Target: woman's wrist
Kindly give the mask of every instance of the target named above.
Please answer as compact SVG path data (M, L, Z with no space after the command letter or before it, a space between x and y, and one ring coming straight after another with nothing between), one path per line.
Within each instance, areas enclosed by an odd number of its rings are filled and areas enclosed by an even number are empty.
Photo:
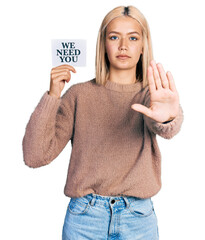
M60 99L60 96L56 96L56 95L49 91L48 92L49 95L58 99Z

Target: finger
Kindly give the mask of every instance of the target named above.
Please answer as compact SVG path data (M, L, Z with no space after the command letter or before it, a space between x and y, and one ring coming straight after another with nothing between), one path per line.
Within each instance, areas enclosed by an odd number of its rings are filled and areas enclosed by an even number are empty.
M53 73L51 74L51 78L54 79L58 77L63 76L67 78L65 79L66 81L71 78L71 74L70 71L66 70L68 71L64 70L63 71L55 73Z
M68 82L71 78L71 73L68 71L69 72L63 71L61 73L57 73L51 74L51 78L54 82L56 79L60 79L63 80L63 79Z
M148 81L150 93L154 92L156 89L156 87L153 75L153 70L151 66L149 66L148 69Z
M70 65L66 64L64 64L59 66L58 66L52 69L53 70L66 69L67 69L73 72L73 73L77 73L76 72L75 68Z
M169 89L174 92L178 91L176 89L176 87L174 81L174 79L170 71L168 71L167 74L166 73L169 83Z
M70 70L66 69L60 69L56 70L52 70L51 72L51 75L56 74L70 74Z
M167 89L169 88L169 83L163 67L162 64L158 63L157 66L159 73L161 78L162 86Z
M70 72L70 70L66 68L61 68L59 69L53 69L52 68L51 73L59 73L64 71L65 73L65 71Z
M153 60L150 62L153 69L153 72L155 83L157 89L161 89L162 87L161 81L158 70L156 66L156 64L154 60Z
M135 104L131 105L131 107L132 109L141 113L149 117L153 116L152 115L152 111L150 109L143 105L139 104Z
M53 83L58 83L56 82L64 81L69 82L70 78L67 77L67 75L61 75L59 76L54 79L53 78Z
M52 69L57 69L68 68L74 70L76 69L72 66L67 64L63 64L58 66L57 66Z

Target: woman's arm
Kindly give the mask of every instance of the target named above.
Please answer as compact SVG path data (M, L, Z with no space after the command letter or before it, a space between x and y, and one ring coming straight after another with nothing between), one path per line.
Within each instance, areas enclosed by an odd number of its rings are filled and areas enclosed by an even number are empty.
M70 70L74 73L77 71L71 66L66 64L55 67L51 69L50 80L50 87L49 91L45 92L39 103L34 111L31 116L26 128L26 131L23 140L23 152L25 164L31 167L39 167L45 165L49 163L56 158L71 138L73 133L75 103L75 99L73 93L72 94L73 87L70 87L63 96L62 99L60 96L66 82L70 81L71 77Z
M59 99L53 96L49 95L49 91L45 92L37 106L32 114L28 123L27 124L25 133L22 144L23 144L23 152L25 164L31 167L35 168L43 166L49 163L56 158L66 145L71 138L73 133L74 120L75 108L75 98L72 92L72 87L70 87L63 96Z

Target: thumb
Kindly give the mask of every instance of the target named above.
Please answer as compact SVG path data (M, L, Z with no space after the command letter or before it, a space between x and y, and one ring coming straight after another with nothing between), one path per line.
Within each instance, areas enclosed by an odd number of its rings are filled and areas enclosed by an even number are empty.
M152 113L152 111L148 108L143 105L139 104L135 104L131 105L131 107L132 109L141 113L149 117L151 117Z

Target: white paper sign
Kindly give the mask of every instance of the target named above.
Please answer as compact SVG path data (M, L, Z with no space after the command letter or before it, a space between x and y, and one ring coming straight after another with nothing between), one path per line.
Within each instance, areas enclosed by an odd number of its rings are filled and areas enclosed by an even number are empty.
M65 64L68 64L75 67L76 66L86 66L86 40L78 39L52 39L52 64L54 67L57 66Z

